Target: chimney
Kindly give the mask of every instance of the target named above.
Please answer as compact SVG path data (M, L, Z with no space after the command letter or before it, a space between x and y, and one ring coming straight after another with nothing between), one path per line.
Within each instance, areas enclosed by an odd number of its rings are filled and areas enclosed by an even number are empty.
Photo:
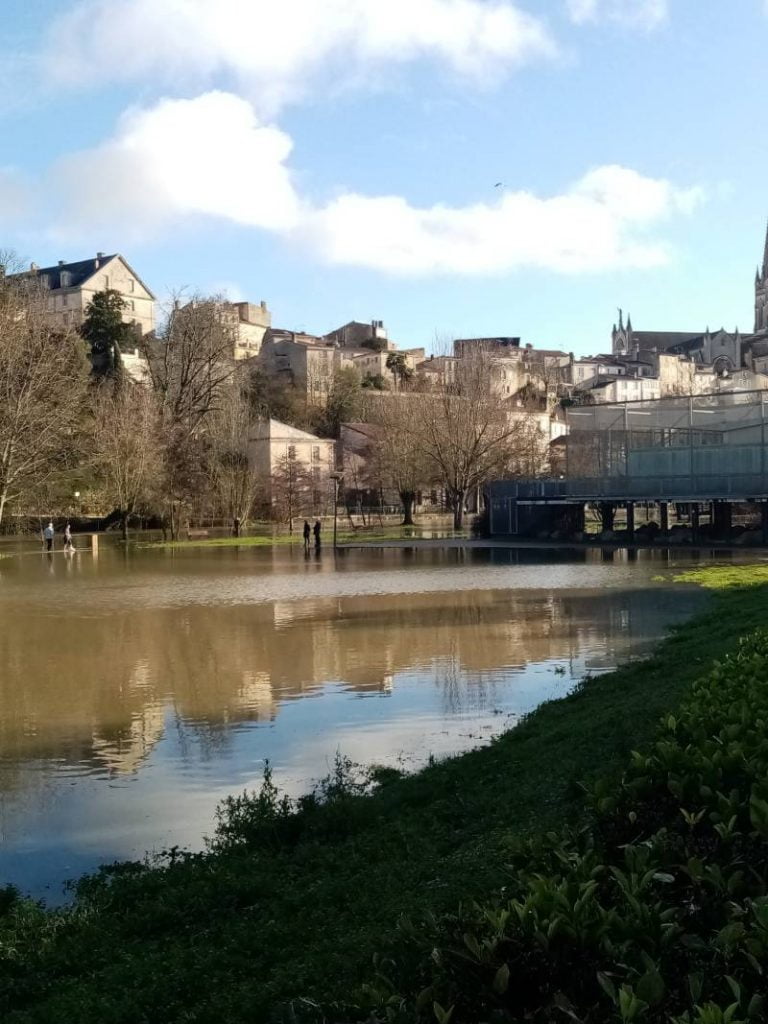
M95 267L97 270L100 266L105 254L102 252L97 252L96 257L94 263L95 263Z
M58 266L61 267L65 266L67 261L61 260L58 261Z
M265 300L261 300L260 305L261 309L264 311L266 310L266 302Z
M31 262L33 263L30 263L30 271L34 273L38 271L39 267L35 262Z

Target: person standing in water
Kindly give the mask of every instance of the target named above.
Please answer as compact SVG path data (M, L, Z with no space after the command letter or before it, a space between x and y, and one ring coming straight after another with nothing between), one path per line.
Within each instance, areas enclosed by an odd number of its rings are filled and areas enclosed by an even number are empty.
M313 529L316 550L319 550L321 546L321 524L319 519L315 521Z
M46 549L48 552L52 551L55 533L52 521L50 521L43 531L43 538L45 543Z
M310 544L311 528L309 523L306 519L303 526L303 534L304 546L305 550L309 550Z
M70 552L74 550L74 547L72 539L71 527L69 522L67 522L65 527L64 534L64 552Z

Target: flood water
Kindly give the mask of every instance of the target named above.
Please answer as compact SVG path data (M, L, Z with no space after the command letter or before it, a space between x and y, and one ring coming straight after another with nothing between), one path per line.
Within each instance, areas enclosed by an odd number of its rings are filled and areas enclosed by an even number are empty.
M291 549L123 550L103 545L99 555L25 552L0 560L0 885L10 881L52 903L61 901L63 882L107 862L177 845L198 850L213 829L215 804L227 794L257 785L268 757L278 781L294 793L305 791L329 768L337 750L359 762L393 764L411 770L428 760L485 743L543 701L564 695L582 678L644 653L671 625L690 616L705 599L700 591L652 578L693 560L676 561L662 552L604 555L597 551L560 554L495 550L352 551L309 556Z

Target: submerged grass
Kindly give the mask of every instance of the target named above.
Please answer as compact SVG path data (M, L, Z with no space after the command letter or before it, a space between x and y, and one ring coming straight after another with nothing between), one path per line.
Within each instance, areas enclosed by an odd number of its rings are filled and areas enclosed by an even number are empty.
M768 607L768 570L759 566L707 570L696 581L714 590L708 610L664 640L653 657L587 682L569 697L545 705L487 748L438 763L409 778L379 773L374 793L365 795L344 770L328 781L320 795L291 807L267 786L258 797L236 798L223 808L218 839L206 854L186 856L173 851L160 866L122 865L80 883L73 907L49 912L8 895L0 901L0 1015L11 1024L40 1024L55 1021L101 1024L291 1020L307 1012L318 1020L344 1020L335 1011L326 1016L312 1006L346 1003L372 975L372 956L399 942L399 917L451 914L462 901L487 899L509 881L509 860L519 838L587 820L581 781L594 788L616 785L633 751L650 745L661 715L677 708L693 683L736 646L739 638L762 624ZM416 1019L406 1000L403 1019Z
M236 537L218 537L171 541L142 542L138 546L156 549L181 549L223 547L242 547L303 546L303 538L301 533L293 534L255 535ZM395 527L386 529L364 528L355 531L339 530L337 535L338 543L345 543L351 541L370 541L404 539L420 535L407 527ZM326 528L323 535L323 546L332 547L332 531Z

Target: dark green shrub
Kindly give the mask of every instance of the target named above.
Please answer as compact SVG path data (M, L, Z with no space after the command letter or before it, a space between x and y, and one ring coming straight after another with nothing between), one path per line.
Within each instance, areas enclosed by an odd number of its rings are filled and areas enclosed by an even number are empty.
M377 1021L498 1022L673 1022L677 1024L723 1024L766 1019L768 952L768 633L761 630L743 640L736 654L719 664L695 686L680 712L664 718L652 749L634 753L619 786L596 783L586 791L593 816L579 832L553 833L509 846L509 884L494 900L461 906L454 914L401 923L397 941L378 963L378 973L358 1004L358 1015L372 1011Z

